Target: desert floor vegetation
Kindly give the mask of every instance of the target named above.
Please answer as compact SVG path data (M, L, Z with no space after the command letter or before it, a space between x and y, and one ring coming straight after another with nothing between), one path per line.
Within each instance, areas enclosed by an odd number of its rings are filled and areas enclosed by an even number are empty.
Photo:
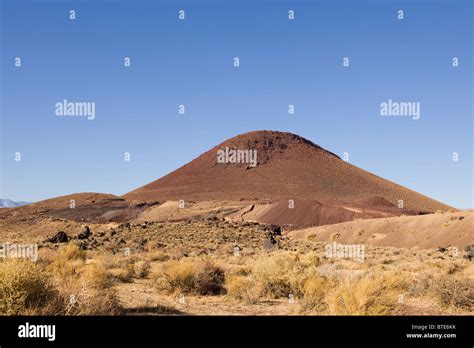
M4 259L0 261L0 315L109 315L126 314L159 315L214 314L245 315L388 315L411 314L474 314L474 268L473 263L450 250L423 250L368 246L364 261L345 258L327 258L322 243L311 251L279 250L240 254L187 256L177 253L169 255L159 250L151 250L129 254L85 251L72 244L61 247L57 250L41 249L38 262L22 259Z

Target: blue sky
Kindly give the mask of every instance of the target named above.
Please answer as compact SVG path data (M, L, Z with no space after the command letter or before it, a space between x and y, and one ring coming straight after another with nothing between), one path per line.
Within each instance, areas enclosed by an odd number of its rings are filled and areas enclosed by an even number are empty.
M1 0L1 70L2 74L1 137L1 198L33 201L76 192L90 191L123 194L170 172L226 139L247 131L266 129L294 132L340 155L348 151L352 164L458 208L473 207L473 69L473 6L470 0L348 1L103 1L43 1ZM421 118L416 121L406 117L381 117L379 111L380 103L388 100L421 102ZM55 103L63 100L96 102L96 119L55 116ZM131 67L125 68L122 63L125 56L131 57ZM350 57L350 67L342 67L342 57ZM187 107L184 116L177 113L180 103ZM295 104L295 115L288 115L288 104ZM187 14L184 22L177 18L181 8ZM240 68L233 67L233 57L240 57ZM459 67L452 68L452 57L459 57ZM288 20L289 9L295 10L295 21ZM397 20L398 9L404 9L404 20ZM22 67L14 67L15 57L21 57ZM124 152L131 152L131 162L124 162ZM459 162L452 161L452 152L459 152ZM73 22L68 16L71 9L77 12ZM21 161L15 161L15 152L21 152Z

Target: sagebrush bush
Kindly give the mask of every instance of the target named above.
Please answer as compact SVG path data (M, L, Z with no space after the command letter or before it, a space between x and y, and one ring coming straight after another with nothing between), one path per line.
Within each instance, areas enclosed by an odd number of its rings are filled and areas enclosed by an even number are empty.
M237 274L226 276L225 286L228 296L251 304L256 303L260 295L260 288L251 277Z
M474 280L466 278L464 279L459 279L449 276L437 277L433 283L432 290L437 297L441 305L445 307L454 307L459 309L472 311L474 308Z
M151 266L150 261L146 261L139 261L135 263L134 268L134 275L138 278L144 278L148 276L150 272Z
M310 311L323 312L327 309L327 305L325 301L325 297L329 291L333 288L334 284L334 280L331 278L327 278L319 276L315 276L310 278L309 278L304 282L303 289L303 294L300 303L301 309L304 311Z
M86 253L82 250L76 245L71 244L66 246L62 249L58 251L56 255L52 257L51 261L48 266L48 271L52 273L54 276L61 277L68 277L77 275L85 265L86 257Z
M114 283L113 278L109 272L105 268L102 264L98 263L94 263L85 267L81 273L80 278L82 282L87 284L95 289L106 289L111 287Z
M278 252L270 256L259 259L254 263L252 270L252 276L255 280L262 288L262 295L274 298L287 298L291 294L297 297L302 295L302 290L304 283L308 277L315 273L316 266L312 264L313 261L310 256L306 262L296 254L285 252Z
M385 274L381 275L366 275L361 278L347 278L339 280L337 285L326 295L325 299L328 314L339 315L381 315L396 314L400 307L398 303L398 296L404 292L408 287L408 283L406 278L397 274Z
M34 315L51 314L55 314L60 311L59 302L60 304L59 294L54 288L50 276L34 263L32 261L24 259L7 259L0 262L0 315L26 315L30 314Z
M110 315L118 313L120 308L116 296L115 291L111 288L114 283L112 275L107 269L106 265L100 260L90 264L86 264L86 252L80 249L75 245L68 245L52 257L47 269L51 276L55 286L60 295L61 301L61 314L68 315Z
M175 260L164 263L161 272L158 274L157 281L158 286L168 291L192 294L207 295L215 295L222 292L225 278L224 274L224 270L209 259L197 260L187 259L177 261Z
M120 313L120 308L116 294L113 288L114 282L112 275L108 272L103 264L99 262L88 265L84 265L75 275L64 278L55 278L55 284L62 298L63 314L66 315L112 315Z
M114 290L110 288L101 288L101 285L91 281L82 280L84 281L69 281L64 283L59 286L59 290L62 296L63 300L62 304L64 308L62 314L67 315L114 315L120 313L120 307Z

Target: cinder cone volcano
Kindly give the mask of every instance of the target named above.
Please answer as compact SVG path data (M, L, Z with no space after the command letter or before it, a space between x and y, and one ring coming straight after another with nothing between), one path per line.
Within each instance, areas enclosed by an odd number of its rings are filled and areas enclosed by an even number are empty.
M278 200L287 199L304 199L315 200L324 204L351 205L364 205L382 202L382 206L396 206L401 199L405 209L430 212L452 208L437 201L365 171L344 161L336 155L302 137L291 133L272 131L255 131L236 136L218 145L182 167L159 179L124 195L127 200L141 202L176 200L195 201L264 199ZM258 165L254 166L250 163L219 163L219 154L220 150L256 150Z

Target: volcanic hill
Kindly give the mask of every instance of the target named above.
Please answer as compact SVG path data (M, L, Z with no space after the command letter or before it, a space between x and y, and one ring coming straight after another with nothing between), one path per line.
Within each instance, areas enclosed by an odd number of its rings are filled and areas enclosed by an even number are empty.
M194 201L257 200L267 199L273 201L294 199L313 200L321 203L340 206L368 206L375 205L385 207L390 210L397 209L398 200L403 200L404 208L420 212L432 212L452 208L423 195L370 173L344 161L335 154L330 152L308 140L292 133L273 131L254 131L236 136L216 146L182 167L159 179L124 195L124 199L137 203L176 200ZM217 152L226 148L240 150L257 150L257 165L253 167L246 163L217 163Z

